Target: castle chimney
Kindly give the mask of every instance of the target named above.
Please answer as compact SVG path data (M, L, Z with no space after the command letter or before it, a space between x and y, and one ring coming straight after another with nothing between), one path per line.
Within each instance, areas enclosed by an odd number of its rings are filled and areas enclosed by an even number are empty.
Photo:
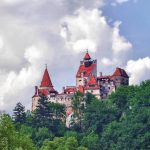
M35 95L38 95L38 86L35 86Z
M100 76L101 78L103 74L101 73L103 72L100 72Z
M63 92L65 92L65 87L62 88Z

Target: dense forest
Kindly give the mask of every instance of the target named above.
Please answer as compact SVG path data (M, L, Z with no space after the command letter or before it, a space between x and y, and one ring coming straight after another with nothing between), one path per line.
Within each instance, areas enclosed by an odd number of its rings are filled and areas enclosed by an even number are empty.
M70 128L66 128L65 123L66 116L65 111L65 106L48 102L47 97L41 97L39 104L35 112L25 111L25 107L21 103L17 103L16 107L13 110L13 116L6 114L1 114L0 121L0 150L145 150L150 149L150 80L143 82L138 86L123 86L117 89L116 92L111 94L107 100L98 100L94 95L87 93L85 97L81 93L77 92L74 96L72 100L72 104L74 111L74 116L72 120Z

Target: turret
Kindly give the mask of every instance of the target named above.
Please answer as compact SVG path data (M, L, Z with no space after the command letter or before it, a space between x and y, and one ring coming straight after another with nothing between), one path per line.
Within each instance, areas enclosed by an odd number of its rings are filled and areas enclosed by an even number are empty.
M87 51L83 59L83 60L85 67L89 67L92 63L91 57L90 56L88 52L89 51Z
M78 71L76 75L76 85L77 87L81 86L85 86L88 81L93 74L96 78L97 76L97 60L92 60L88 52L89 51L87 51L84 56L83 61L80 62L80 65Z
M117 67L115 71L112 76L113 81L114 80L116 87L119 87L121 85L128 85L129 83L129 77L125 70L118 67Z

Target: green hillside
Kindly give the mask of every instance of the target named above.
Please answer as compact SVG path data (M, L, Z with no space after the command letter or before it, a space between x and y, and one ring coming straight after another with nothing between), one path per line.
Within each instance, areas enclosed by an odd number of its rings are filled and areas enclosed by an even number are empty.
M106 100L101 101L97 99L92 95L88 93L85 97L80 93L76 93L73 98L72 103L74 111L74 115L72 119L71 126L69 129L65 127L65 109L63 105L48 102L46 97L42 97L39 103L39 105L36 111L32 113L28 111L26 113L24 106L19 102L14 109L14 113L12 117L6 114L2 114L0 120L0 150L146 150L150 149L150 80L149 80L142 83L138 86L123 86L118 88L116 92L111 94L109 98Z

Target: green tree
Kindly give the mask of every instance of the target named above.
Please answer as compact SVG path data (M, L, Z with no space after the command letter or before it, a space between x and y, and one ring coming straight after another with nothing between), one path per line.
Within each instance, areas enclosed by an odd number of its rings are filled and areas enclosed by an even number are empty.
M15 107L13 111L13 116L15 123L24 123L26 121L26 117L25 108L20 102L18 102Z
M88 92L88 93L85 94L85 101L87 105L91 103L93 100L97 99L96 96Z
M41 99L39 101L37 108L34 113L33 116L33 127L38 128L48 128L54 135L58 135L58 136L62 135L65 129L64 120L63 118L65 114L64 107L63 105L52 103L48 101L47 97L41 97Z
M81 142L81 146L82 145L86 147L90 150L98 150L99 148L99 139L98 135L93 132L90 133L84 136Z
M51 111L48 109L48 105L49 103L47 97L41 97L38 103L37 109L34 111L33 119L33 123L34 127L38 128L43 127L44 127L48 128L50 125L52 117Z
M0 121L0 149L5 150L10 150L14 149L12 150L19 149L27 149L34 150L36 149L33 143L32 144L32 140L28 137L29 136L23 135L19 132L16 131L12 121L10 117L10 116L3 114L5 115L1 116Z
M137 92L137 87L135 86L122 86L118 88L115 92L110 95L109 99L112 104L113 105L119 109L117 110L121 112L120 113L124 112L129 109L129 105L130 106L128 102L130 101L128 100L134 98Z
M35 133L34 138L35 144L36 142L37 147L41 147L43 143L46 139L48 140L52 140L54 136L51 132L49 132L48 128L38 128L38 129Z
M53 141L51 141L45 140L42 147L41 146L41 150L87 150L87 148L80 146L79 145L77 139L74 137L67 137L69 138L63 137L59 137L61 138L56 137L56 139L55 137Z
M111 99L118 108L119 110L119 106L124 110L121 112L125 112L125 114L121 116L121 118L109 123L104 129L101 135L100 142L100 148L106 150L110 149L121 150L127 150L134 149L132 150L150 149L150 142L149 144L150 136L150 127L149 129L150 123L150 110L149 112L150 106L150 81L144 81L140 86L130 87L125 87L126 91L126 92L121 88L119 91L121 90L123 92L119 92L119 96L117 92L113 94L113 98L112 96ZM122 103L124 105L119 105ZM125 99L124 103L123 99Z
M103 129L107 124L116 119L117 115L117 109L113 107L111 107L107 104L110 104L106 101L101 101L96 99L94 100L89 104L86 107L83 118L84 125L84 129L85 131L87 130L91 132L93 132L93 131L98 134L103 131Z
M82 128L82 122L83 114L85 106L85 102L84 95L82 93L78 92L76 92L73 97L72 102L72 106L74 114L73 117L74 115L74 120L72 124L75 129L77 130L81 130Z

